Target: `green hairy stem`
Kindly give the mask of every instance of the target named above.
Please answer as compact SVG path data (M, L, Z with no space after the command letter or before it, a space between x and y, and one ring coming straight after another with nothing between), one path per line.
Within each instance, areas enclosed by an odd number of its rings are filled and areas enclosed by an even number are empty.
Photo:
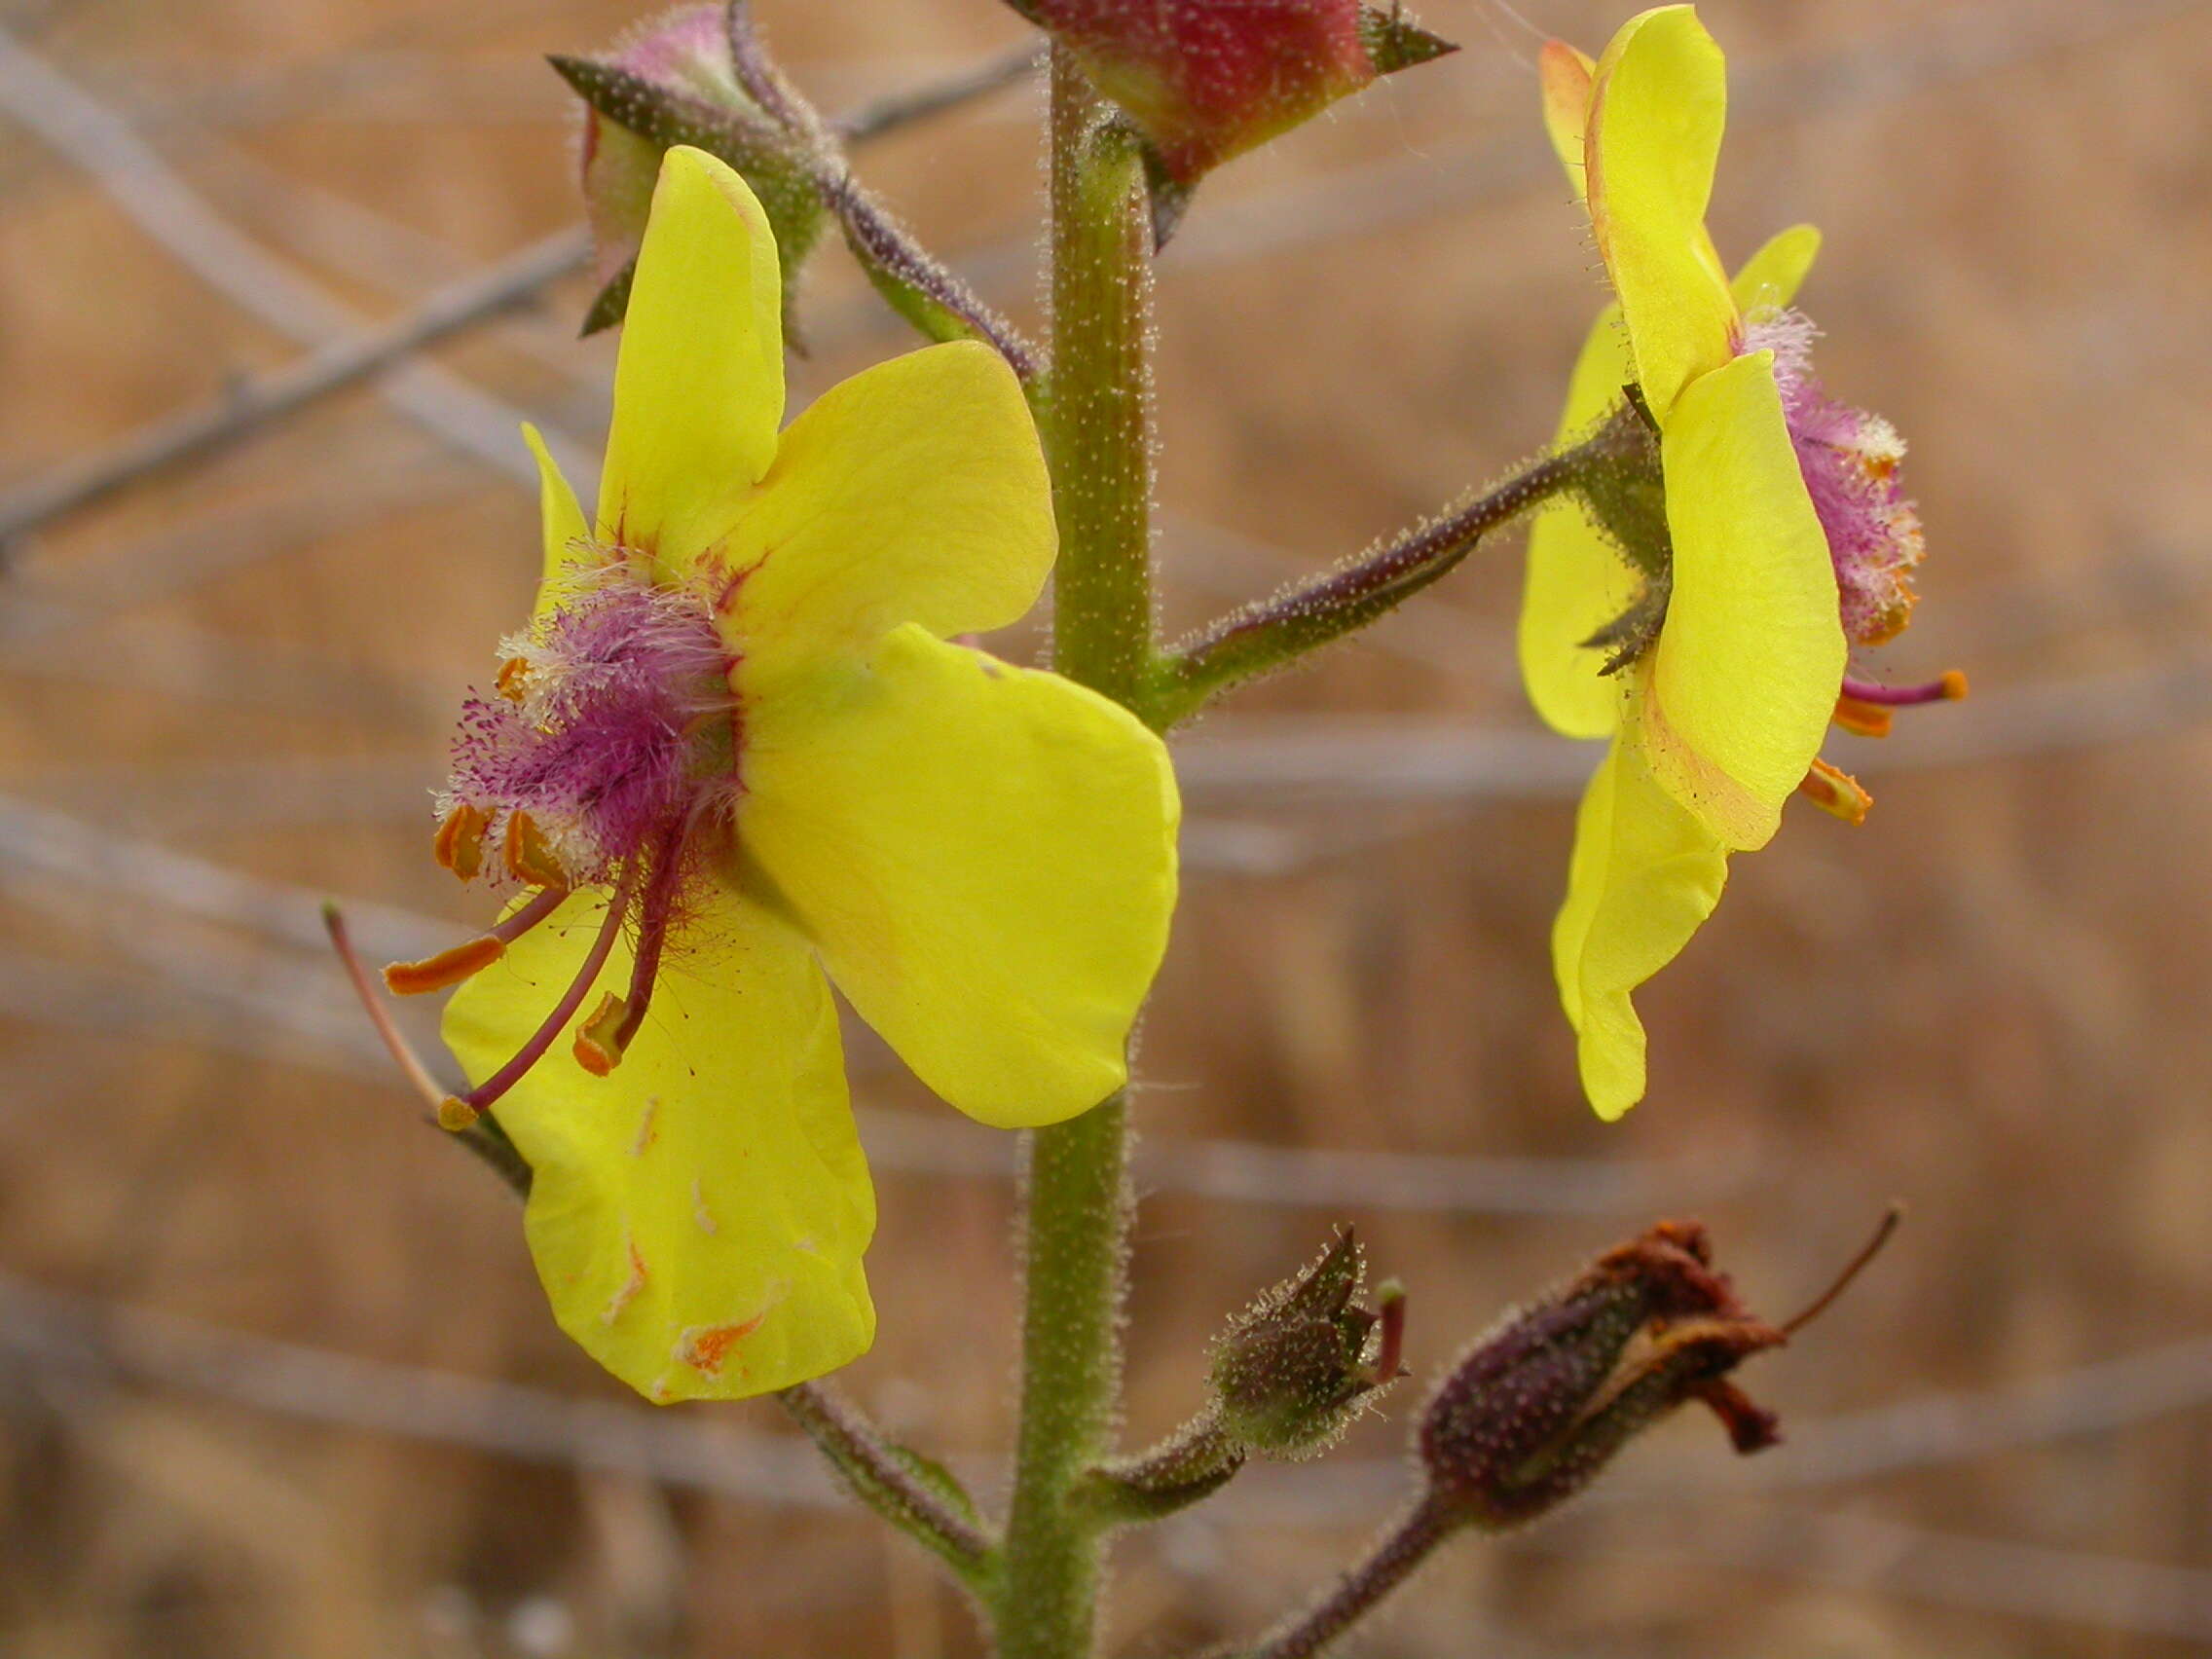
M1135 708L1154 655L1150 541L1149 280L1146 201L1137 150L1119 131L1098 126L1096 100L1064 52L1054 52L1051 85L1051 281L1053 359L1043 411L1061 541L1055 579L1054 667L1070 678ZM1120 1094L1078 1119L1035 1132L1029 1143L1021 1393L1014 1488L993 1617L1001 1659L1082 1659L1093 1650L1106 1520L1079 1498L1085 1473L1105 1456L1118 1412L1122 1362L1120 1331L1129 1211L1126 1102Z

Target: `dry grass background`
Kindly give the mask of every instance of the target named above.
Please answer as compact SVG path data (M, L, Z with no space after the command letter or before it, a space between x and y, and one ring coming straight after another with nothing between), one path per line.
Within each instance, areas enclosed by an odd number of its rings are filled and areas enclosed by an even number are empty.
M1414 613L1209 721L1184 742L1195 868L1143 1056L1152 1163L1132 1317L1132 1430L1163 1429L1195 1401L1198 1346L1222 1313L1352 1218L1413 1290L1416 1363L1431 1369L1497 1309L1655 1213L1700 1210L1756 1304L1777 1311L1812 1287L1894 1194L1914 1206L1900 1245L1825 1328L1750 1379L1797 1427L1789 1449L1736 1466L1709 1420L1678 1421L1627 1458L1614 1495L1516 1542L1457 1549L1370 1640L1375 1654L1412 1656L2169 1656L2212 1646L2212 1057L2206 624L2212 10L2149 0L1710 0L1738 93L1714 222L1724 251L1809 217L1830 238L1810 292L1830 385L1906 430L1933 548L1921 617L1885 669L1971 668L1978 698L1851 754L1881 801L1858 832L1802 811L1652 993L1654 1096L1618 1129L1588 1119L1543 964L1581 756L1534 736L1509 671L1516 553L1482 555ZM423 845L447 712L524 605L536 543L502 404L596 454L609 352L571 343L575 281L430 353L436 372L347 394L15 541L0 591L0 1651L12 1656L898 1655L974 1652L963 1615L922 1564L822 1496L772 1406L654 1414L631 1405L552 1330L502 1192L415 1119L313 945L313 893L348 895L373 940L469 913ZM32 480L286 361L343 307L385 318L571 219L562 96L535 53L599 47L633 17L624 0L11 0L10 35L128 125L175 177L150 203L143 164L100 179L21 124L54 92L10 52L0 86L0 477ZM1161 278L1163 552L1182 621L1355 547L1538 445L1599 284L1533 120L1532 32L1495 0L1430 0L1423 19L1467 44L1210 183ZM931 1105L878 1050L855 1048L885 1212L873 1263L884 1330L851 1386L929 1448L971 1458L1005 1444L1012 1351L1007 1148ZM1161 1655L1263 1622L1349 1551L1388 1509L1409 1394L1328 1464L1253 1476L1220 1511L1130 1545L1116 1650ZM1017 313L1031 310L1035 104L1017 92L880 144L864 170ZM760 0L789 63L831 106L934 77L1020 34L991 0ZM800 396L904 344L833 254L817 267ZM273 291L232 245L197 274L123 208L174 213L184 190L300 291ZM1582 0L1521 0L1534 29L1599 44L1618 16ZM1261 1148L1380 1154L1284 1166Z

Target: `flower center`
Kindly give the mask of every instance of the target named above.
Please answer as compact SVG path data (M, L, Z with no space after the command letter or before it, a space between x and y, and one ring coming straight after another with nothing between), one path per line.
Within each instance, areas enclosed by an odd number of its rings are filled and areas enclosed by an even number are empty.
M1745 350L1770 350L1800 473L1826 537L1839 588L1840 618L1846 635L1856 645L1878 645L1896 637L1906 625L1915 600L1909 576L1926 552L1922 528L1912 502L1903 495L1899 471L1906 446L1888 421L1830 399L1811 373L1811 349L1819 331L1801 312L1768 312L1750 320L1745 333Z
M433 847L439 862L466 882L485 870L492 848L491 874L537 891L488 933L424 961L387 968L386 982L398 995L444 989L498 960L515 940L551 914L578 888L609 889L606 911L577 974L542 1024L492 1079L440 1108L448 1126L465 1126L533 1068L581 1009L626 926L634 937L634 968L625 994L607 993L577 1028L571 1049L579 1065L604 1077L642 1025L682 892L736 805L740 721L730 677L735 663L705 603L686 591L652 586L620 562L590 571L562 604L502 644L502 665L492 694L472 693L463 703Z
M501 846L507 873L529 885L603 885L733 776L736 703L729 687L730 657L705 606L684 592L651 587L616 565L502 646L503 663L495 693L467 698L452 747L452 776L441 799L441 838L463 860L469 840Z

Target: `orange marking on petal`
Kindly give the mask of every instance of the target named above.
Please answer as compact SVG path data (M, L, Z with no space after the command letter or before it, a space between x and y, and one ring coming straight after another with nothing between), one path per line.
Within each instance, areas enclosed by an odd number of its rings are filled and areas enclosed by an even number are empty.
M1839 695L1833 719L1835 724L1857 735L1873 738L1887 737L1892 730L1894 716L1889 708L1864 702L1847 695Z
M729 1325L690 1328L683 1332L678 1345L676 1356L679 1361L709 1377L719 1376L732 1349L737 1344L759 1329L768 1315L764 1312L750 1320Z
M1845 822L1857 825L1864 822L1872 803L1872 797L1855 779L1824 760L1816 758L1798 791L1823 809Z
M646 1267L633 1239L626 1240L630 1272L628 1277L617 1290L601 1316L602 1323L610 1326L646 1283Z
M437 863L464 882L474 879L481 869L484 837L489 822L485 814L473 805L462 803L452 809L441 823L433 838L433 852Z
M502 940L487 934L419 961L388 964L383 971L383 978L389 992L398 996L426 994L456 985L501 959L506 949Z

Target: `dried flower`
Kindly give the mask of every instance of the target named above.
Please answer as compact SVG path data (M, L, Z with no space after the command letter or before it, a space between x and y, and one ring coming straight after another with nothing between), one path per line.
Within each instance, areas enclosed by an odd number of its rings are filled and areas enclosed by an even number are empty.
M1893 1207L1874 1235L1822 1297L1781 1326L1763 1323L1745 1309L1726 1276L1714 1272L1707 1230L1697 1222L1663 1222L1606 1254L1564 1286L1509 1317L1474 1344L1452 1368L1424 1410L1416 1440L1428 1487L1423 1506L1447 1527L1508 1528L1534 1519L1587 1487L1629 1440L1683 1404L1700 1401L1719 1417L1738 1454L1755 1454L1780 1440L1777 1419L1737 1390L1728 1376L1744 1359L1777 1346L1827 1307L1886 1241L1901 1213Z

